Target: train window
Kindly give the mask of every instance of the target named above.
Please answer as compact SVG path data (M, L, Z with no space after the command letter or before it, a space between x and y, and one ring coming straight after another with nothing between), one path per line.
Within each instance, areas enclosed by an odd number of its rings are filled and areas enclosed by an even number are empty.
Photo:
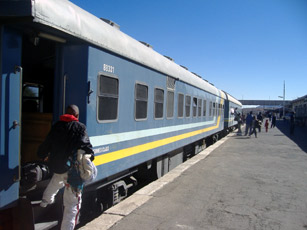
M185 107L186 117L190 117L190 113L191 101L191 96L186 95L185 102Z
M107 121L116 120L118 115L118 105L119 87L119 83L118 79L111 77L100 75L99 77L98 108L98 120L103 121Z
M184 99L184 95L182 94L178 94L178 117L181 118L183 117L183 113Z
M203 100L203 116L206 116L206 104L207 104L206 100Z
M162 89L155 88L154 95L155 93L154 98L155 102L154 104L155 118L163 118L163 113L164 97L164 90Z
M38 84L26 83L23 86L23 94L22 98L23 102L22 107L23 112L43 112L43 103L42 99L43 91L43 86Z
M174 92L172 91L167 91L167 118L172 118L174 113Z
M196 117L197 115L197 98L193 97L193 117Z
M210 101L209 108L209 116L211 117L213 113L212 112L212 101Z
M202 105L202 100L200 99L198 99L198 117L201 117L202 109L201 111Z
M213 102L213 116L216 116L216 104L217 103Z
M143 120L147 118L147 113L148 95L148 86L140 84L136 84L135 89L135 119L139 120Z

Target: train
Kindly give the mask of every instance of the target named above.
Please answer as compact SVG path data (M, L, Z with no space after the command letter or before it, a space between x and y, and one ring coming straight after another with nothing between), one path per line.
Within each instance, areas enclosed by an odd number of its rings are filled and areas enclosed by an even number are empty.
M291 104L292 110L295 114L295 121L297 125L302 126L306 126L307 124L307 95L300 97L292 101ZM287 114L288 116L289 118L289 114Z
M242 110L242 104L235 98L185 67L174 62L172 58L159 54L147 43L138 41L121 31L119 25L109 20L98 18L69 1L63 0L2 0L0 4L0 67L1 76L0 87L0 165L1 180L0 185L0 230L9 229L46 229L56 225L60 217L47 214L49 210L39 208L37 204L48 181L48 168L36 156L37 149L48 133L52 125L70 104L77 104L80 110L80 121L86 125L95 155L94 163L98 170L97 179L84 187L84 199L93 198L90 203L92 208L102 210L119 202L127 196L128 191L143 178L153 177L158 179L187 159L203 150L208 144L213 143L235 129L237 125L233 113L234 109ZM39 178L34 178L35 184L27 183L23 171L30 165L45 169L46 175ZM58 197L58 209L49 213L61 213L61 201Z

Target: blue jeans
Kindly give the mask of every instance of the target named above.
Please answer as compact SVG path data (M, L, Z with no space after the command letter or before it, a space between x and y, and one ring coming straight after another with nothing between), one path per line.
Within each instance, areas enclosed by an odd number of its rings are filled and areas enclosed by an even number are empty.
M250 136L251 134L252 128L252 124L248 124L246 123L245 135L247 135L249 133Z

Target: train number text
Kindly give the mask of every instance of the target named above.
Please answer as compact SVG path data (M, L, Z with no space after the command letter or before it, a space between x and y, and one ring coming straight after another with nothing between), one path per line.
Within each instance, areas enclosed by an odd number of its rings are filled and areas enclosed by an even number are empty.
M105 64L103 64L103 71L111 73L114 73L115 69L114 66L109 65Z

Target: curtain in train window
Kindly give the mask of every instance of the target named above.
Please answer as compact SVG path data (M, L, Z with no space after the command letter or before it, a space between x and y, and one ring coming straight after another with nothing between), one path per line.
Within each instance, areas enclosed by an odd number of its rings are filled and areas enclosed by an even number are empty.
M184 99L184 95L182 94L178 94L178 117L181 118L183 117L183 113Z
M198 117L201 117L202 109L201 111L202 107L202 100L200 99L198 99Z
M206 114L206 104L207 104L206 100L203 100L203 115L205 118Z
M148 96L148 86L140 84L136 84L135 91L135 119L145 119L147 118L147 114Z
M190 117L190 113L191 101L191 96L186 95L185 103L185 107L186 117Z
M167 91L167 118L172 118L174 113L174 92L172 91Z
M194 97L193 100L193 117L196 117L197 115L197 98Z
M99 76L99 82L98 103L98 120L103 121L105 121L116 120L118 115L118 105L119 87L119 83L118 79L106 76Z

